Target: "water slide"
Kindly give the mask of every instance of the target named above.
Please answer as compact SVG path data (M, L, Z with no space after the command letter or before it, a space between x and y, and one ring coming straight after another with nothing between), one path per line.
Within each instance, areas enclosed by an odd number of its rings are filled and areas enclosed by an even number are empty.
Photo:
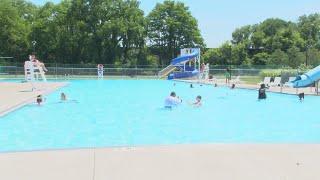
M319 80L320 80L320 66L317 66L317 67L302 75L298 76L297 76L295 80L291 82L291 85L295 88L300 88L307 87L311 86L311 85Z
M165 68L158 73L158 77L161 78L167 76L172 72L175 70L176 70L177 67L182 65L182 64L191 60L199 55L198 52L196 52L186 55L178 57L172 60L170 65Z

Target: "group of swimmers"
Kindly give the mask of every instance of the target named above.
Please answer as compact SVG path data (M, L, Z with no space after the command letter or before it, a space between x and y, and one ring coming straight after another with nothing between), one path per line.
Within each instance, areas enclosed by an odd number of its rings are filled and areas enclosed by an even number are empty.
M172 109L172 108L177 106L183 103L182 99L178 96L177 96L175 92L171 92L169 96L165 99L165 105L164 107L168 109ZM200 107L202 104L201 100L202 98L201 96L197 96L195 102L192 103L188 103L191 105L195 107Z
M36 103L40 106L44 101L45 100L43 96L44 95L39 94L41 95L38 95L36 99ZM60 95L60 102L66 102L67 101L67 97L65 93L62 92Z

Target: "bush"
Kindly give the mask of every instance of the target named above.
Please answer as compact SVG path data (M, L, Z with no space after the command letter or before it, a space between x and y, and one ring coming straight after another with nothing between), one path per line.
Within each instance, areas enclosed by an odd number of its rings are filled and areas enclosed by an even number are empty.
M280 69L273 70L271 69L265 69L267 70L262 70L260 73L260 77L264 78L265 77L276 77L281 76L281 74L282 70Z
M296 77L298 75L298 71L293 69L279 69L271 70L273 69L269 69L267 70L262 70L260 73L260 77L264 78L265 77L271 77L273 79L276 77L281 77L282 84L283 83L284 83L288 81L289 79L289 77Z

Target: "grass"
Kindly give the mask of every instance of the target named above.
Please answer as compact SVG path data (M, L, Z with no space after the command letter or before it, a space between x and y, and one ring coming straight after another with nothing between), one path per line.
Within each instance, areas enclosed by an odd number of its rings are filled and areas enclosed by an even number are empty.
M240 78L243 83L247 84L251 84L255 85L259 83L260 81L261 83L261 77L259 76L241 76L241 78Z

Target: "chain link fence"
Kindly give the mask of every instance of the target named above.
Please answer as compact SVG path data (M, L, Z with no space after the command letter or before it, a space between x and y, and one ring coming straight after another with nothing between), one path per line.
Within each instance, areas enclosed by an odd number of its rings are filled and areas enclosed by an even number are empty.
M266 76L274 78L280 76L282 77L283 81L287 81L291 76L297 76L300 72L297 70L291 69L289 70L279 66L221 66L211 65L209 73L216 78L221 79L225 78L225 73L227 68L231 69L231 74L233 78L240 76L242 81L249 83L254 83L259 82ZM48 79L54 79L77 78L97 78L97 65L93 64L63 64L45 63L48 70L46 74ZM157 78L158 72L167 66L156 66L138 65L133 67L131 66L121 66L105 64L104 67L104 73L105 77L135 78ZM9 64L3 64L0 68L0 78L17 78L24 79L24 68L22 63L11 63Z

